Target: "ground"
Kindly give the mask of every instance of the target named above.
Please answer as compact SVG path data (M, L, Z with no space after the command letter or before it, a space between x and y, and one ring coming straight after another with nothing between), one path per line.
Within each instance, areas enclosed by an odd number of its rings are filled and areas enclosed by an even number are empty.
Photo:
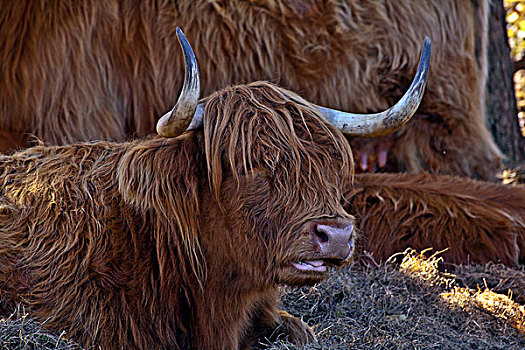
M284 340L276 344L261 344L261 348L276 350L357 349L525 349L525 268L513 269L497 264L489 264L485 266L455 266L442 264L439 257L431 252L418 253L414 251L407 251L387 262L379 264L370 258L363 258L357 263L333 274L329 279L314 287L282 290L282 303L284 309L295 316L299 316L313 328L318 338L318 343L302 347L295 347ZM0 349L48 349L75 350L81 348L65 338L65 334L53 335L31 320L30 314L25 317L0 320ZM24 314L23 310L18 310L19 316Z

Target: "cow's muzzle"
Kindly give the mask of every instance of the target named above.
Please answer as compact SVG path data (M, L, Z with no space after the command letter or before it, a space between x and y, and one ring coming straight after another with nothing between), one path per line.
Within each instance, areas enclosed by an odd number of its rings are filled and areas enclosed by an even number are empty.
M353 251L354 243L354 225L352 221L348 220L340 220L328 221L325 220L321 221L317 221L312 223L309 231L310 237L320 258L324 260L344 263L349 260Z
M309 259L305 259L298 262L293 262L292 265L299 270L306 272L318 272L322 273L327 271L327 266L333 266L337 267L345 264L351 259L354 248L354 224L352 220L332 219L327 220L315 220L308 225L308 232L310 240L314 248L315 256Z

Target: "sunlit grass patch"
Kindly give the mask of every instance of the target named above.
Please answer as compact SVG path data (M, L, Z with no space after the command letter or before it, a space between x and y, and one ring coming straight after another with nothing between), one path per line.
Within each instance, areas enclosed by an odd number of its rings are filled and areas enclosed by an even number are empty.
M518 268L513 268L497 263L489 263L485 265L464 265L456 267L456 279L459 285L471 287L471 289L488 288L493 291L507 296L510 292L512 299L522 305L525 305L525 266Z
M403 258L399 266L400 271L414 278L416 278L420 281L429 286L438 286L442 285L449 286L455 276L447 273L440 272L438 268L439 263L444 262L440 254L445 251L436 252L429 257L426 257L425 253L430 252L431 248L418 252L410 248L401 253Z
M508 296L496 293L488 289L475 291L468 288L455 286L455 287L440 294L440 296L445 302L454 307L459 307L466 310L473 307L477 308L490 314L490 315L503 320L508 324L518 330L521 334L525 335L525 306L517 304Z
M506 169L501 172L498 177L499 177L503 184L508 185L510 184L515 185L521 185L525 184L525 164L521 164L511 169Z
M507 34L511 51L511 56L513 61L517 62L524 59L525 53L525 0L503 0L503 3L506 10ZM515 92L516 96L518 111L518 121L522 135L525 136L525 72L522 70L518 70L514 75Z
M477 282L491 274L495 275L490 285L509 286L522 286L506 279L521 276L522 271L509 269L494 265L467 267L447 265L454 274L443 272L442 260L438 254L427 251L419 252L408 250L382 263L373 262L365 266L356 265L340 271L324 282L312 288L286 289L283 298L284 309L294 315L300 316L313 328L320 343L299 347L295 347L284 341L271 347L276 350L291 349L313 350L322 349L466 349L525 349L525 336L521 335L515 326L519 323L521 306L506 295L491 291L492 308L478 306L487 298L487 294L477 290ZM448 303L441 295L461 290L465 308ZM507 311L501 309L506 301Z
M525 306L519 304L511 299L512 291L508 290L509 296L495 292L486 287L482 291L478 285L477 290L466 287L461 287L456 284L456 275L439 271L438 264L443 261L438 255L442 252L437 252L429 257L424 256L429 250L425 250L419 253L412 249L407 249L403 254L403 258L399 266L399 271L408 275L424 285L431 286L440 286L445 289L439 295L442 300L452 307L458 307L462 309L477 308L488 313L495 318L503 320L516 329L521 333L525 335Z

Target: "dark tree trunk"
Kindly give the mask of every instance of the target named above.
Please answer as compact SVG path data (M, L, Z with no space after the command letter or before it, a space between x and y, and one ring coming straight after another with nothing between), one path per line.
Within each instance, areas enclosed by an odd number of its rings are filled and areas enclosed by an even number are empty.
M517 115L517 110L513 78L514 66L510 56L510 50L507 36L505 18L505 12L502 0L492 2L488 26L488 69L487 92L487 113L488 125L498 145L507 158L504 163L508 166L512 166L525 160L525 139L520 133Z

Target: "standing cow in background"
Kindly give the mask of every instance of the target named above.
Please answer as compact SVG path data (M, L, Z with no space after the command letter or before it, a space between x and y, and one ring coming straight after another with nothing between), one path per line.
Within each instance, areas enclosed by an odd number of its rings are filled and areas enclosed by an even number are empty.
M340 267L350 260L354 246L354 219L342 207L343 189L350 185L353 163L350 147L336 126L353 135L362 136L390 133L407 121L418 107L426 82L430 51L429 40L425 40L420 69L407 93L398 104L380 114L363 116L343 113L313 105L291 92L265 82L229 87L213 94L198 105L200 85L195 56L180 32L187 70L182 92L173 110L162 117L156 125L160 137L124 143L98 142L49 147L40 146L0 157L0 285L1 307L11 308L22 302L35 318L56 329L65 330L69 336L87 347L97 345L104 349L249 349L260 337L271 338L283 334L295 343L305 343L316 338L307 325L277 308L279 284L299 286L313 284L327 277L329 266Z
M29 135L34 135L50 144L63 144L79 141L104 139L122 141L131 136L144 136L153 132L157 116L166 111L182 85L181 61L174 44L175 26L191 28L188 34L200 59L206 95L229 84L259 80L270 80L299 93L310 101L337 109L367 113L385 109L401 96L415 71L420 40L429 33L435 46L427 93L419 111L407 127L392 136L369 141L351 140L363 168L368 167L368 156L379 154L377 162L391 171L431 172L492 179L499 168L501 155L484 123L484 94L486 63L486 29L488 0L474 1L465 0L387 1L353 0L270 0L206 1L200 0L98 1L56 0L52 1L0 0L0 136L0 151L26 144Z

